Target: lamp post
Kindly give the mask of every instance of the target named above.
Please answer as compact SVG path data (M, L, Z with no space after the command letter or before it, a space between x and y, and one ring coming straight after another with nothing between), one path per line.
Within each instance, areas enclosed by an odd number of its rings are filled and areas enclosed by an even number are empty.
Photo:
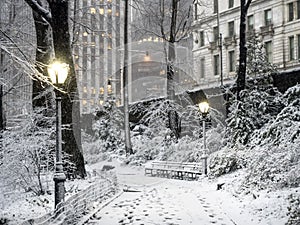
M55 91L56 101L56 155L55 172L53 180L54 180L55 186L55 210L56 208L59 203L64 201L65 190L64 183L66 179L66 177L63 171L62 154L62 143L61 120L61 103L62 99L59 95L59 91ZM69 69L69 65L65 63L55 62L49 66L48 69L48 73L50 77L52 83L56 85L58 87L64 83L67 77Z
M206 146L206 128L205 123L206 117L208 113L209 109L209 105L208 102L204 101L199 103L199 109L201 113L202 117L203 133L203 154L201 158L203 161L203 170L205 175L207 175L207 158L208 158Z

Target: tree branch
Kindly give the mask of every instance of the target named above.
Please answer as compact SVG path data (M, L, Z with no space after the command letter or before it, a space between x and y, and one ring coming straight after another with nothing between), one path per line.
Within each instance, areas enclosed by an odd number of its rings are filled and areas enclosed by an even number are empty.
M38 0L25 0L25 1L32 9L33 10L39 14L50 24L51 24L52 17L51 12L42 7L42 6L39 2Z
M245 6L245 7L247 11L249 7L252 1L253 0L248 0Z

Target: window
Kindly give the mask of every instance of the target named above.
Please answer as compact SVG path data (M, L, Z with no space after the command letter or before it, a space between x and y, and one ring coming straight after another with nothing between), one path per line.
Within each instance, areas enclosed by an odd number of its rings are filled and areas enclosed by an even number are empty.
M199 33L200 37L200 45L201 47L204 46L205 42L204 41L204 31L200 31L200 35Z
M229 72L234 72L235 70L235 52L233 51L229 51L228 55L229 57Z
M218 0L214 0L213 11L213 13L217 13L218 11Z
M205 76L205 58L202 58L200 61L200 78L204 78Z
M265 51L267 59L268 62L272 63L272 57L273 59L272 50L272 41L267 41L269 42L265 42Z
M229 8L232 8L234 5L234 0L229 0Z
M300 35L297 35L297 39L298 53L298 60L300 60Z
M288 6L288 21L290 21L294 20L294 3L292 2L293 3L289 3Z
M247 17L247 25L248 31L250 31L254 30L254 17L255 16L251 15Z
M295 59L294 54L295 47L294 44L294 36L290 36L289 39L289 60L291 61Z
M219 34L218 26L214 27L213 28L213 37L215 42L219 41L218 40Z
M297 3L297 19L300 19L300 0L298 0Z
M267 26L272 24L272 14L271 9L267 9L269 10L265 10L264 14L265 18L265 25Z
M219 75L219 55L214 55L214 66L213 64L214 68L214 75Z
M228 23L228 35L229 37L233 37L235 33L234 30L234 21L232 21Z
M195 20L199 19L198 18L198 3L197 1L194 5L195 15Z

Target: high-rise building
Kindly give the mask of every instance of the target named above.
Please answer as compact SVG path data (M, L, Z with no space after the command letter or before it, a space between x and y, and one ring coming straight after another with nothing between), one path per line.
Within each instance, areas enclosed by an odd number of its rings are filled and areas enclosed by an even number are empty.
M120 52L122 29L122 19L121 0L83 0L78 2L73 10L75 17L74 31L73 35L74 45L74 56L76 68L78 76L78 82L79 96L81 100L81 107L82 113L88 113L103 104L104 101L113 96L115 97L117 102L121 101L120 90L121 83L120 74Z
M198 83L203 87L207 87L220 86L221 80L221 70L222 74L224 84L231 82L235 79L239 55L239 35L240 13L240 0L214 0L210 6L203 7L196 3L194 13L194 49L193 47L195 71ZM283 72L300 69L300 1L294 0L287 1L275 0L253 0L248 11L246 23L246 36L257 34L264 45L266 55L269 61L277 66L279 72ZM222 37L222 45L220 49L220 33Z
M25 2L21 0L0 0L0 30L1 28L0 37L0 84L3 88L3 97L1 97L3 104L3 113L7 121L8 125L17 117L24 115L31 111L31 80L25 70L29 68L23 62L34 60L35 51L34 42L35 44L34 27L31 10Z
M74 12L76 24L74 24L74 56L76 68L78 76L78 86L81 103L81 107L82 113L90 113L105 102L108 98L114 98L117 104L122 104L122 74L124 55L124 1L120 0L83 0L77 2ZM128 85L129 102L133 102L149 98L166 96L166 63L163 40L155 36L146 35L142 37L137 38L135 34L134 20L147 18L138 17L139 11L133 7L129 7L128 18L129 22L128 27L128 51L129 56L128 67ZM192 74L192 69L191 48L187 45L182 46L176 45L175 78L176 82L184 89L190 87L195 84Z

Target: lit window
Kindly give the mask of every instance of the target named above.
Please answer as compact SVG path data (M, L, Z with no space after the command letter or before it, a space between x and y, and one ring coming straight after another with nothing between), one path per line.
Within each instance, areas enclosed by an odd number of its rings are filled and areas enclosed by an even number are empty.
M100 7L99 12L101 15L104 15L104 10L105 9L101 8Z
M267 26L272 24L272 13L271 9L267 9L269 10L265 10L264 14L265 18L264 17L265 21L265 25Z
M90 8L91 15L92 14L96 14L96 9L94 8Z
M289 39L289 60L291 61L295 59L294 56L294 52L295 48L294 43L294 36L290 36Z
M219 55L214 55L214 66L213 64L214 68L214 75L219 75Z
M102 86L99 91L102 96L104 93L104 88Z
M108 9L107 11L109 15L110 14L112 13L112 9Z
M88 34L89 33L85 32L84 31L83 36L87 37L85 36L88 36Z

